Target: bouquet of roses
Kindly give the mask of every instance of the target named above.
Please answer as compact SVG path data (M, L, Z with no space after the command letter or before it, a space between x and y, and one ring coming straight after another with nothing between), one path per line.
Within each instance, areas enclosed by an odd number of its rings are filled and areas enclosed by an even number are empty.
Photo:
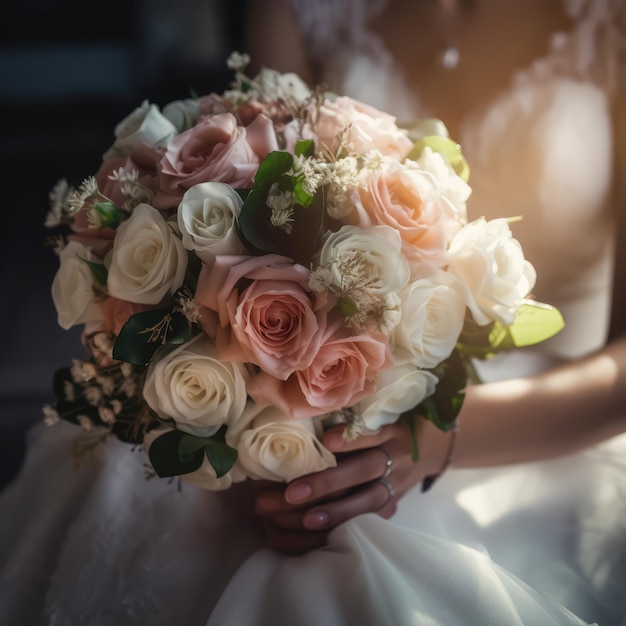
M229 60L235 79L227 92L173 102L162 108L145 102L115 128L115 139L98 172L74 190L63 180L54 188L46 224L58 233L53 238L61 262L51 288L59 323L65 330L80 323L87 356L55 374L56 405L43 407L48 423L62 418L81 425L88 434L77 440L77 454L109 436L144 447L158 476L179 476L208 489L222 489L247 478L285 481L335 465L335 457L319 443L326 425L345 422L347 438L420 413L443 429L451 428L460 408L472 358L485 358L499 351L538 342L559 331L563 323L557 309L528 300L536 275L505 219L467 221L468 168L460 149L437 120L425 120L408 132L393 117L360 102L306 86L297 76L264 69L253 78L246 76L247 57L234 53Z

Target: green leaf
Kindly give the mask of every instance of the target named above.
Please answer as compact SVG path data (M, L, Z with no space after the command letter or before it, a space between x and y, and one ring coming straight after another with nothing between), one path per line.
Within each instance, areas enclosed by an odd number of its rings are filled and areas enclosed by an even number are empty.
M150 446L148 453L150 461L156 472L161 477L171 477L190 473L195 471L201 467L203 460L203 452L201 448L194 453L186 457L182 457L179 453L179 445L182 438L189 435L178 430L171 430L156 438Z
M342 296L338 298L338 307L339 311L342 315L346 317L350 317L356 314L359 310L357 304L350 298Z
M293 156L286 152L276 151L269 154L261 164L255 176L253 188L244 201L238 220L238 230L243 243L254 253L259 254L274 253L286 256L298 262L308 266L311 257L317 248L321 234L324 211L322 202L311 198L303 190L299 190L291 177L284 175L293 166ZM273 183L278 183L281 189L292 191L296 188L296 199L300 199L306 204L295 204L291 234L271 224L271 210L266 203L268 192Z
M204 448L206 456L212 466L216 472L216 476L219 478L226 474L233 466L237 459L237 451L226 444L213 439Z
M409 153L406 158L412 160L418 160L424 149L427 147L431 148L434 152L440 153L450 164L458 176L466 182L469 180L470 171L469 166L462 153L460 145L449 137L437 135L429 135L417 141Z
M120 211L116 205L109 201L99 202L93 206L99 215L101 220L101 227L105 227L116 228L121 221L121 215Z
M450 357L436 368L435 373L439 378L435 393L420 404L417 408L418 412L444 432L451 429L462 407L464 399L464 390L467 384L467 371L465 362L461 354L456 349Z
M509 326L496 322L481 328L474 323L466 321L466 325L459 339L458 349L466 356L482 359L488 359L499 353L529 346L545 341L555 335L563 329L565 325L562 315L558 309L549 305L525 299L519 307L513 324Z
M543 342L559 333L564 328L565 323L561 314L557 308L550 305L529 300L525 300L519 307L513 324L508 329L508 336L510 336L511 347L519 348L533 345Z
M313 155L314 151L314 140L297 140L295 147L295 155L308 157Z
M96 263L85 259L81 257L79 257L82 261L88 265L91 271L94 278L100 286L106 286L107 282L108 272L104 264Z
M138 365L147 365L151 360L158 349L165 345L171 344L178 345L185 343L192 338L192 329L184 315L169 309L155 309L132 315L122 328L114 344L113 355L114 359Z

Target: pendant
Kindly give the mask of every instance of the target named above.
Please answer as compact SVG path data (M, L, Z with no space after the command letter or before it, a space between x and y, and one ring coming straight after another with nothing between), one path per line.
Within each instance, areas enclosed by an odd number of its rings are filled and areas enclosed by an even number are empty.
M443 52L440 57L440 61L442 65L445 69L451 70L457 67L459 63L460 59L460 53L458 48L454 45L449 45Z

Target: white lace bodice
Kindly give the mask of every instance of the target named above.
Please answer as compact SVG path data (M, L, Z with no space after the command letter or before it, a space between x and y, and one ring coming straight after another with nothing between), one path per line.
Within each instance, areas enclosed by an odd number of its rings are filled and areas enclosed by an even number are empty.
M513 229L539 273L535 297L560 307L566 319L566 330L540 348L558 358L579 356L604 344L609 321L612 274L614 217L611 206L613 156L611 99L620 83L626 42L626 3L622 0L563 0L574 25L569 32L553 32L548 53L512 76L508 87L483 109L467 112L460 126L458 138L472 170L470 181L473 191L469 205L470 217L523 216ZM292 0L310 52L323 72L322 79L339 92L366 101L397 116L400 121L438 114L423 107L417 90L410 90L401 71L382 39L368 28L368 21L384 10L386 0Z

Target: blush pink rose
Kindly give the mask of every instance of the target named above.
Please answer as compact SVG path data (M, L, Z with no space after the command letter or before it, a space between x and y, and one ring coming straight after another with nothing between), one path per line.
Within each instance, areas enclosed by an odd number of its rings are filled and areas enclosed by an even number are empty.
M159 187L158 165L165 151L154 149L146 160L139 164L129 157L112 158L104 161L95 176L100 191L114 202L120 208L126 208L127 197L122 191L125 184L118 181L111 180L110 176L121 168L126 173L137 172L139 186L135 191L136 195L132 204L147 203L165 213L163 217L167 217L168 210L175 209L180 199L178 195L163 192Z
M392 364L388 346L388 338L383 336L365 335L348 336L339 322L328 328L325 337L310 366L306 369L297 371L285 381L281 381L261 371L248 385L248 392L255 402L271 404L278 407L293 418L300 419L321 415L350 406L372 393L376 390L376 378L379 372Z
M409 138L406 131L397 127L396 118L371 106L348 97L340 97L335 100L325 100L320 108L315 130L321 143L326 144L334 154L338 146L338 139L345 130L349 128L347 138L351 149L362 154L375 148L383 154L399 160L404 158L413 146L413 142Z
M276 139L271 121L263 115L256 116L251 124L245 128L238 125L235 116L230 113L225 113L201 118L195 126L170 140L160 164L160 184L164 192L182 196L187 189L199 183L213 181L226 183L235 188L248 188L252 186L253 178L262 159L272 151L277 149Z
M296 370L308 367L316 354L326 323L326 309L318 306L317 298L308 288L309 270L285 257L277 255L267 255L258 257L218 255L210 269L206 266L201 270L195 296L197 303L217 312L219 321L216 329L210 317L203 327L207 335L214 331L219 357L225 360L254 363L274 377L285 380Z
M392 160L386 160L386 167L370 176L366 187L354 193L354 202L359 226L384 225L390 226L398 231L402 240L402 250L409 263L413 274L425 263L431 266L440 267L446 263L448 244L452 237L461 227L456 212L450 203L439 194L429 174L415 167L406 166Z

